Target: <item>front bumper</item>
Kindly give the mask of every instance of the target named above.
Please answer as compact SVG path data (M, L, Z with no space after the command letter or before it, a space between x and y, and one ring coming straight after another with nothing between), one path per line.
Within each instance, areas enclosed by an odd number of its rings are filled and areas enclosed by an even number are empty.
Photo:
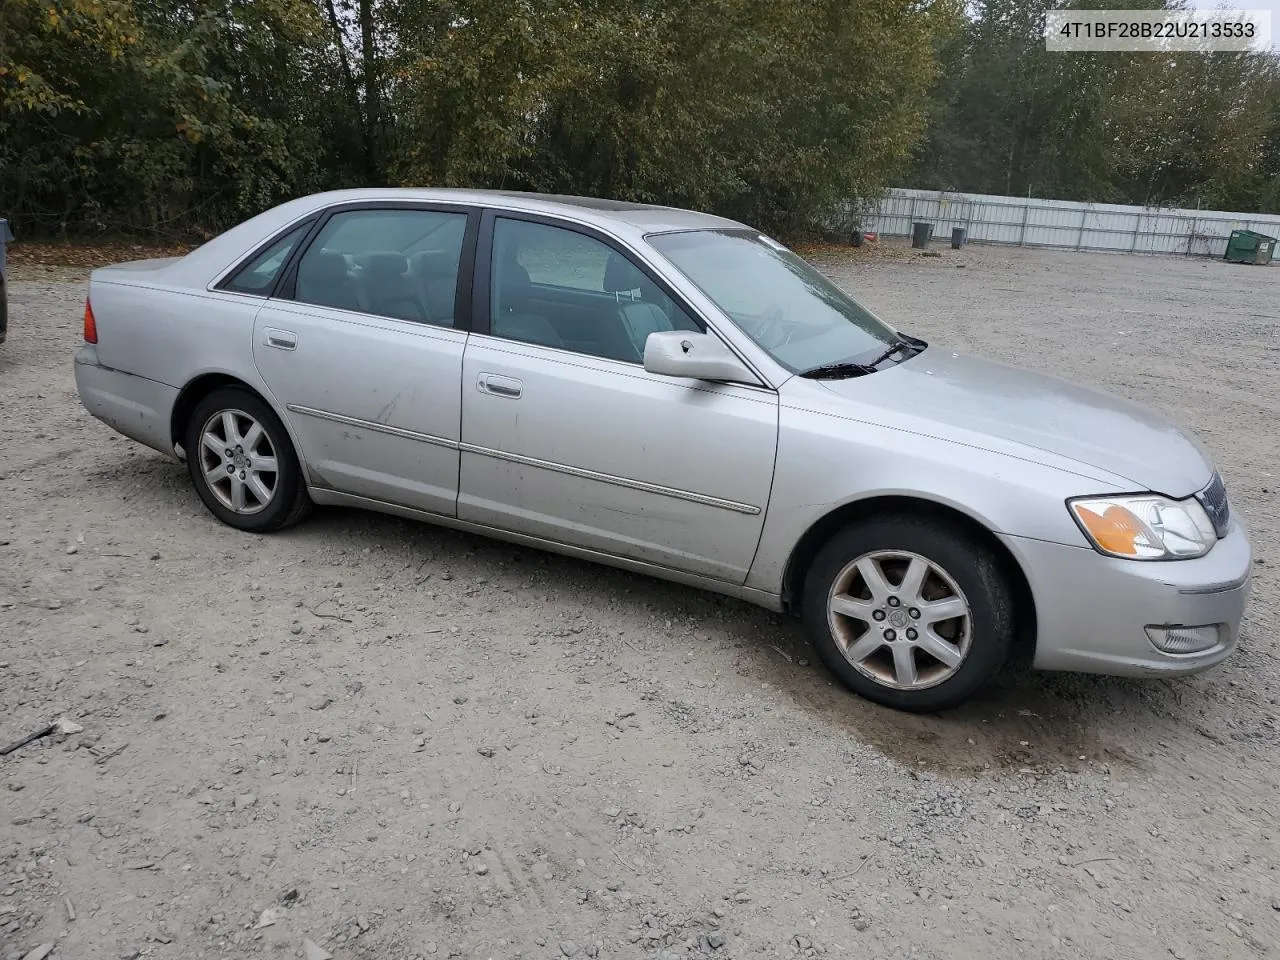
M97 348L86 344L77 351L74 365L76 385L82 404L93 415L124 435L170 456L175 456L170 427L172 413L179 391L168 385L103 366L97 362Z
M1036 607L1037 639L1033 664L1036 668L1134 676L1167 676L1194 673L1218 664L1232 653L1238 640L1240 623L1251 589L1252 552L1246 531L1237 518L1228 533L1203 557L1185 560L1145 562L1106 557L1091 549L1009 536L1001 538L1021 565L1031 587ZM1146 626L1197 626L1220 624L1219 643L1202 652L1173 655L1157 649L1147 635Z

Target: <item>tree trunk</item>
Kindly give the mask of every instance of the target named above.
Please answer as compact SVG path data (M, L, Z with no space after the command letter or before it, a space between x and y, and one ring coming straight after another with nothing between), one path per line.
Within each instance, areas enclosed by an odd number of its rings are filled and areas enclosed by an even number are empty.
M374 0L359 0L359 15L361 32L365 102L365 153L369 174L381 180L380 161L381 108L377 56L374 37Z
M340 64L349 99L352 106L359 113L359 99L358 90L347 53L345 32L338 18L334 4L334 0L326 0L327 10L329 21L332 27L337 45Z

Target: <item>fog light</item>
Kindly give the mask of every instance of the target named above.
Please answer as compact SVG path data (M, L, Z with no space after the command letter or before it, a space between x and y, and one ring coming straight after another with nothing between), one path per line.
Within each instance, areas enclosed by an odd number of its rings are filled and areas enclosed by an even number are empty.
M1152 644L1162 652L1173 655L1184 655L1202 652L1217 646L1220 641L1220 632L1223 624L1196 626L1160 626L1148 625L1145 629Z

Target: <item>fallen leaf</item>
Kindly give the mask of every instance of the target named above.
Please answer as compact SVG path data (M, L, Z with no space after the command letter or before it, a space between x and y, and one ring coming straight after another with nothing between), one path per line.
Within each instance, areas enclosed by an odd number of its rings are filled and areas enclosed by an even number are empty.
M305 939L303 944L306 960L332 960L332 954L309 939Z

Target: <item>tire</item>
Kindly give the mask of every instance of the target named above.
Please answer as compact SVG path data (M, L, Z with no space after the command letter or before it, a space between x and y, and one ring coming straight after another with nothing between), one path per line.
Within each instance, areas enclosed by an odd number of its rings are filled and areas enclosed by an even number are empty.
M273 532L302 518L311 508L296 453L281 421L264 401L246 388L222 387L210 393L196 405L186 427L184 442L189 472L199 496L214 516L234 528L257 533ZM219 441L217 450L203 441L206 434Z
M944 522L908 514L881 517L848 527L833 536L817 553L805 577L801 612L808 636L821 659L846 687L872 701L904 711L930 713L956 706L972 696L998 673L1010 655L1016 628L1014 593L994 552L967 532ZM912 590L916 576L922 576L920 590Z

